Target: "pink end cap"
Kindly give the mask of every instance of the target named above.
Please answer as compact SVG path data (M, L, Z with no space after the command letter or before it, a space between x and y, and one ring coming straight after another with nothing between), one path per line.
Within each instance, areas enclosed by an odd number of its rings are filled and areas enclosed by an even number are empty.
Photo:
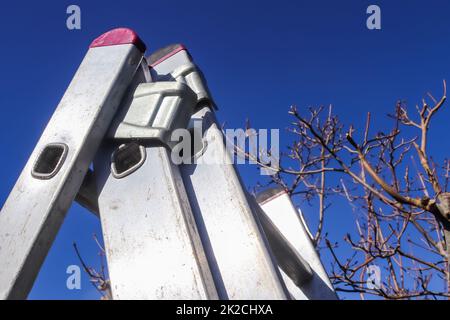
M187 49L183 44L179 44L174 49L163 56L156 61L150 64L150 67L154 67L177 53L181 51L187 51Z
M144 43L133 30L126 28L118 28L109 31L103 34L94 40L88 48L93 48L97 47L118 45L125 44L132 44L136 46L141 52L145 52L146 48Z

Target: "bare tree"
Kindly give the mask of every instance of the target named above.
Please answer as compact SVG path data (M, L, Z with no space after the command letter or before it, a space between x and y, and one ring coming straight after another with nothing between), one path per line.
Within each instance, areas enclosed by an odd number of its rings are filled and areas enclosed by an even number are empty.
M89 277L91 283L101 296L101 300L111 300L112 298L110 283L109 278L108 280L105 264L105 251L103 247L99 242L97 237L94 233L93 237L99 249L100 265L100 271L98 271L94 268L87 265L81 256L76 243L73 243L74 250L84 270Z
M443 96L437 101L430 93L417 108L416 120L408 114L406 105L402 100L397 103L393 114L388 115L393 127L388 133L374 131L370 112L359 134L354 126L345 127L333 113L332 107L309 108L306 113L292 106L289 112L293 119L288 129L294 136L295 140L280 157L278 166L264 161L260 155L254 155L241 149L234 150L249 159L257 162L261 168L274 171L269 181L281 186L292 196L317 204L317 228L313 234L313 240L317 247L324 241L334 261L331 276L337 291L359 293L362 299L367 293L389 299L434 298L450 298L450 195L448 191L450 163L448 158L439 166L428 152L428 134L433 118L444 105L446 98L446 84L444 80ZM338 243L332 243L324 232L324 225L330 197L334 195L343 196L350 204L357 215L356 224L356 238L348 234L343 241L353 249L353 255L344 259L338 255ZM382 268L382 280L379 286L366 286L366 272L372 264Z

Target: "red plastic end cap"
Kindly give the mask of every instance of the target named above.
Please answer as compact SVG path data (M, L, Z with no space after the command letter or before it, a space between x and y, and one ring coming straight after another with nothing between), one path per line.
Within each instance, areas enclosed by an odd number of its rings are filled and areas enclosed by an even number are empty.
M173 44L159 50L155 52L147 58L148 63L150 67L154 67L172 56L181 51L186 51L190 57L188 50L183 44Z
M118 45L125 44L132 44L136 46L140 50L144 53L146 49L146 45L144 43L133 30L126 28L118 28L107 32L103 34L94 40L88 48L93 48L97 47Z

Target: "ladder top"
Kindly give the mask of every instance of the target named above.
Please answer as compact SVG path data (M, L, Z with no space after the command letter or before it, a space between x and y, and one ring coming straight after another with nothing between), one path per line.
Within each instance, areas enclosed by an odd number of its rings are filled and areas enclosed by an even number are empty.
M145 52L146 46L136 33L136 32L130 29L126 28L116 28L105 33L95 39L88 48L93 48L97 47L118 45L125 44L132 44L136 46L141 52Z

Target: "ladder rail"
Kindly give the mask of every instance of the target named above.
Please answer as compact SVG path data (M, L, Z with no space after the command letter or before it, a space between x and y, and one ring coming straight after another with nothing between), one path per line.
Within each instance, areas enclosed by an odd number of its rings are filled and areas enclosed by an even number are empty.
M160 51L148 58L153 78L157 81L169 79L188 84L197 95L198 103L196 113L192 115L190 129L193 134L203 137L204 148L194 156L196 162L180 164L180 170L187 193L209 261L220 299L288 299L289 295L283 281L273 256L267 246L267 242L261 231L251 206L248 201L241 179L226 150L224 137L218 125L213 112L214 106L203 75L193 63L191 57L182 45L174 45ZM197 132L196 124L201 124L201 132Z
M203 75L184 46L171 45L156 52L146 60L143 56L146 47L132 30L120 28L106 33L94 40L5 203L0 213L0 299L22 299L26 298L71 204L74 199L101 219L113 299L333 299L337 297L303 222L288 195L280 189L269 190L255 198L249 195L233 162L233 155L215 116L215 106ZM194 150L175 160L180 135L173 133L180 128L185 129L181 137L195 140L189 144Z
M121 29L109 33L126 35L129 39L121 38L127 43L110 45L94 41L87 53L63 97L50 120L3 207L0 214L0 299L22 299L26 298L71 203L75 197L98 147L119 105L121 99L143 56L141 44L137 37L131 38L134 34L128 30Z
M282 234L288 242L304 259L310 265L313 274L312 278L299 286L288 279L286 282L292 295L297 299L312 299L335 300L337 296L318 254L313 244L306 227L303 222L300 216L301 212L297 211L288 194L282 188L271 188L257 195L257 201L265 215Z
M223 135L217 124L214 115L209 107L205 107L193 115L192 120L202 122L202 126L205 130L203 137L206 147L203 153L197 156L197 161L201 164L181 164L181 172L200 230L209 257L213 257L215 269L216 282L222 284L218 289L222 299L250 299L259 300L270 299L281 300L288 299L289 295L278 269L275 260L267 246L267 242L260 229L251 206L247 200L246 192L242 186L241 179L230 159L224 164L219 161L215 163L208 163L214 157L220 158L227 157Z
M195 94L184 84L173 82L150 82L150 76L136 80L136 88L126 104L113 122L109 135L100 149L94 163L94 167L98 192L98 203L104 239L113 299L218 299L217 293L184 187L178 167L172 163L167 134L174 128L186 126L196 99ZM134 143L136 149L121 159L126 166L128 159L134 160L139 147L142 160L122 174L114 173L111 163L116 166L114 154ZM95 207L95 201L90 201L91 207Z

